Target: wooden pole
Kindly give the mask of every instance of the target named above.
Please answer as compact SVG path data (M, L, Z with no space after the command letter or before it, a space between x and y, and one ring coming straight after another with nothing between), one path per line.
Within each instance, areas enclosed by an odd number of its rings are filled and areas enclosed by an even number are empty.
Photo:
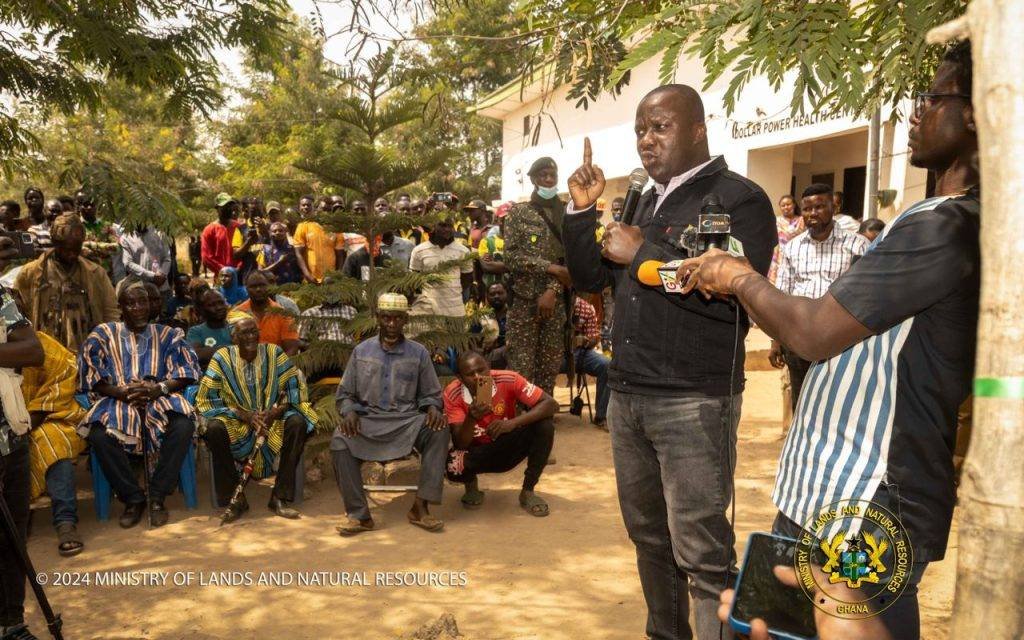
M974 65L973 105L978 130L982 194L981 234L982 280L976 371L973 433L960 492L960 526L958 568L951 639L1015 640L1024 634L1024 347L1024 279L1020 265L1024 250L1024 188L1024 8L1021 0L974 0L959 28L971 34Z

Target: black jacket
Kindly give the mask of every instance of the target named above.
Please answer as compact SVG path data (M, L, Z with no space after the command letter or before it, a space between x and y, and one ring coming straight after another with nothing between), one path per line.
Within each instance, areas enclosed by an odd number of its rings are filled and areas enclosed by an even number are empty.
M644 242L630 266L616 265L600 257L600 247L594 240L598 222L595 209L566 216L563 225L567 263L576 289L596 293L611 285L616 290L612 333L613 357L609 371L609 385L617 391L647 395L728 395L730 387L729 373L735 364L734 393L743 390L744 338L750 325L745 313L740 311L739 344L735 363L731 362L736 330L736 310L727 301L707 300L697 292L684 297L639 283L636 269L646 260L668 261L688 257L677 245L680 233L689 225L696 225L704 196L715 192L731 217L731 234L743 243L744 252L752 265L762 275L768 272L777 237L775 218L769 198L757 184L729 170L723 157L718 157L669 194L655 214L656 195L653 188L642 194L633 222L643 228Z

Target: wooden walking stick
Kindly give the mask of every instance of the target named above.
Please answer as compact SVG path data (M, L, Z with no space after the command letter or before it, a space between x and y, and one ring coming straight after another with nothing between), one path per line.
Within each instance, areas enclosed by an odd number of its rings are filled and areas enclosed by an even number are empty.
M229 517L232 509L238 505L244 493L244 490L253 472L255 460L267 438L268 432L272 425L266 424L266 418L253 426L257 428L256 438L252 450L243 467L239 482L226 509L221 516L219 526L223 525ZM278 398L278 405L281 404L285 397L284 394Z
M140 433L142 441L143 465L143 489L146 496L146 502L147 522L152 529L152 511L149 507L151 498L149 484L150 465L149 436L146 411L147 411L148 403L132 404L140 417L141 425Z
M220 522L218 526L222 526L229 517L232 511L238 504L243 496L245 487L250 478L254 468L254 462L262 447L266 440L266 428L262 428L258 431L252 450L243 467L239 482L226 509L220 518Z

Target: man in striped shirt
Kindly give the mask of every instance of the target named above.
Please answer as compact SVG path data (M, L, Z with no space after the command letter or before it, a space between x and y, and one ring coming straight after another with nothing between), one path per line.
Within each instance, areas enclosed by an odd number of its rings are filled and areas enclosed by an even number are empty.
M833 219L833 194L831 186L816 182L805 189L801 198L801 211L806 231L795 237L782 247L775 284L785 294L817 299L825 295L833 282L849 268L855 258L864 255L868 242L863 236L840 229ZM791 404L794 411L810 363L774 339L769 357L773 366L780 368L784 365L789 368Z
M916 96L909 129L910 163L934 172L936 196L914 204L889 225L866 253L818 299L789 296L777 290L743 261L715 251L681 264L678 276L686 278L685 293L697 288L706 295L734 295L764 331L813 363L781 456L773 500L779 509L774 531L795 538L829 507L837 508L858 501L871 501L895 515L911 545L913 562L903 593L877 616L894 640L919 639L917 585L929 562L943 559L956 498L952 462L958 405L968 396L973 372L980 284L978 141L973 117L970 42L963 42L948 50L928 92ZM848 637L880 637L876 634L852 634ZM854 628L866 621L847 621Z

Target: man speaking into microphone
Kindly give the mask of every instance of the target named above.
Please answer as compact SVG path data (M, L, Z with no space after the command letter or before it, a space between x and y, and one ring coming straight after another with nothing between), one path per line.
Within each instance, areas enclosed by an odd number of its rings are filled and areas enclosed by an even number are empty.
M757 271L766 275L777 238L772 204L760 186L731 171L722 157L710 158L700 95L690 86L673 84L656 88L642 99L635 117L636 149L655 186L643 194L629 224L610 222L601 245L594 243L597 215L594 205L606 186L602 170L593 164L589 139L585 140L583 163L568 180L571 202L563 224L567 264L576 289L595 293L614 286L616 315L612 333L613 358L608 372L611 395L608 417L620 505L628 533L636 547L639 575L648 609L647 636L655 640L691 638L687 585L694 600L697 639L719 639L718 595L735 565L734 540L726 509L732 497L736 428L740 413L744 357L743 340L749 325L745 315L726 302L676 294L639 282L638 267L647 260L665 262L687 257L678 239L686 227L696 225L705 197L714 194L731 218L731 235L742 243L746 257ZM727 627L721 637L733 637Z

